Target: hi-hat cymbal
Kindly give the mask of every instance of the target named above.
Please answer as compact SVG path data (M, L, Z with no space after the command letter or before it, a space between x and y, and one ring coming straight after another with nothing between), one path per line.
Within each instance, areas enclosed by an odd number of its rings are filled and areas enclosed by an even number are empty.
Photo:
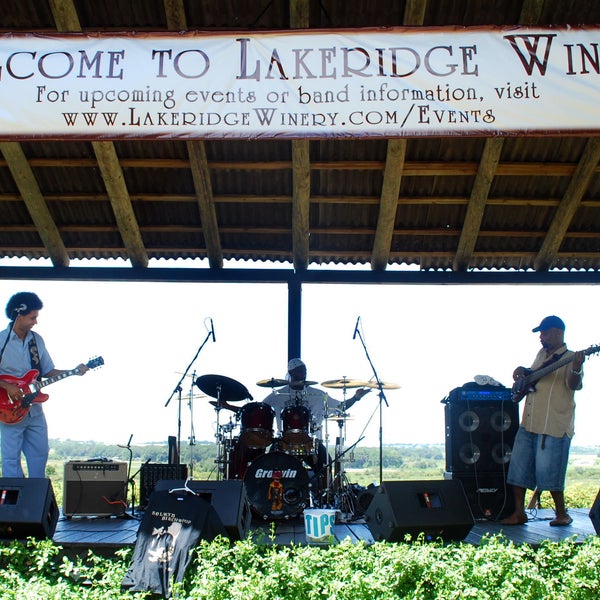
M381 388L384 389L400 389L400 384L393 383L389 382L381 382ZM379 389L379 385L375 382L368 382L366 385L367 387L375 389Z
M288 385L288 381L284 379L279 379L272 378L268 379L259 380L256 385L260 387L270 387L268 388L282 387Z
M369 385L368 382L357 380L349 379L344 377L344 378L332 380L325 381L320 384L321 386L331 388L354 388L365 387Z
M241 401L245 399L253 399L246 387L236 380L221 375L209 374L201 376L196 379L195 384L204 392L211 397L219 399L222 401L232 402Z

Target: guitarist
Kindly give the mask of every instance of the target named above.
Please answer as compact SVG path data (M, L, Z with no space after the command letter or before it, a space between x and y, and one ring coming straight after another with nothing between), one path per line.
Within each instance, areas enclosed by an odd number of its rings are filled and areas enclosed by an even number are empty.
M32 369L38 370L43 377L50 377L58 375L65 371L56 369L41 336L31 330L37 323L39 312L43 307L43 303L36 294L29 292L19 292L12 296L6 306L6 315L10 321L8 327L0 333L0 375L9 375L19 378ZM2 477L24 477L20 456L25 456L29 477L44 478L49 449L47 424L41 403L32 403L28 414L20 421L14 424L0 423L2 470ZM17 385L0 379L0 387L4 389L9 399L17 403L22 401L24 393ZM81 375L89 369L86 365L80 364L78 368Z
M571 357L571 361L541 377L527 393L521 421L515 440L507 478L507 482L513 486L515 502L515 512L501 522L506 525L521 525L528 521L524 508L526 488L550 491L555 505L555 518L550 522L550 526L568 526L573 522L566 510L564 498L564 486L571 440L574 433L575 391L582 388L584 352L569 351L564 341L565 324L558 316L547 316L531 331L539 333L542 347L530 368L517 367L512 375L515 381L527 376L533 371L549 366L552 362Z

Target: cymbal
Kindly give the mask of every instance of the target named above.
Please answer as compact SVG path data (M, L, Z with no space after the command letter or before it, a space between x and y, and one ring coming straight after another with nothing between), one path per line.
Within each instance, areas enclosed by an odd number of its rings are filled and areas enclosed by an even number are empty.
M246 387L236 380L221 375L211 374L207 374L197 378L195 384L204 392L211 397L220 399L221 401L234 402L248 399L252 400L252 397Z
M354 420L354 417L346 416L338 415L340 416L331 416L327 418L328 421L333 422L339 423L341 421L349 421Z
M288 381L284 379L279 379L271 378L269 379L265 379L258 381L256 385L260 387L268 387L272 388L277 387L282 387L288 385Z
M354 388L365 387L369 385L368 382L357 380L349 379L344 377L340 379L332 380L325 381L320 384L324 387L333 388Z
M380 382L383 384L381 385L382 389L399 389L401 388L400 384L393 383L389 382ZM366 385L367 387L375 389L379 389L379 385L375 382L368 382Z

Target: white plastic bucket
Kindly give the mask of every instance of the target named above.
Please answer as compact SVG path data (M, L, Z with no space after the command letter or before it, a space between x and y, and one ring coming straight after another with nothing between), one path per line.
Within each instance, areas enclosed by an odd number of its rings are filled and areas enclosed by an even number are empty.
M330 544L336 541L334 531L336 510L330 509L304 509L304 516L305 529L306 537L306 542L314 544Z

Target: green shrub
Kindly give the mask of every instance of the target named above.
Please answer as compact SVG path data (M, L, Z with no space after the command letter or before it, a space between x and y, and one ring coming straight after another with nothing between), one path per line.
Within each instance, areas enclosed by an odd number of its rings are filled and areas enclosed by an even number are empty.
M406 543L377 543L370 546L346 541L325 548L300 545L285 547L258 543L250 538L231 545L227 540L203 541L194 551L194 560L182 584L173 586L173 597L190 599L291 600L361 600L405 598L415 600L472 598L477 600L494 599L592 600L600 597L600 537L591 536L580 544L574 539L561 542L545 542L537 550L525 545L517 546L500 536L484 538L481 545L429 543L419 539ZM23 543L14 541L0 547L0 598L5 599L92 599L147 598L150 594L122 592L120 585L131 559L132 549L121 550L113 558L101 558L90 552L83 558L68 559L60 547L47 540L39 541L29 540Z

